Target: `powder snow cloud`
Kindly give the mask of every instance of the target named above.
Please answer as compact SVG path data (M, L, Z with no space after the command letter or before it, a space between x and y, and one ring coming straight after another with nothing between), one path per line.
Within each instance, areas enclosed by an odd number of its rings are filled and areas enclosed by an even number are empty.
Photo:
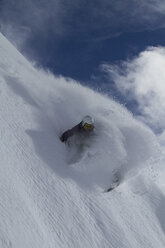
M1 31L24 52L27 48L28 54L38 53L40 61L48 59L51 54L48 54L47 48L50 44L58 48L58 43L61 39L65 40L69 35L84 41L88 40L97 41L113 37L126 32L136 32L144 30L154 30L160 28L165 27L165 4L164 0L110 0L98 0L94 1L80 0L75 1L59 0L48 0L50 1L38 0L34 1L30 0L0 0L0 17ZM165 93L164 84L165 74L164 70L165 66L165 49L161 47L157 48L152 47L147 50L132 60L123 63L122 68L108 65L104 66L115 82L119 90L128 96L136 99L141 113L145 122L157 129L163 129L165 125L164 110L165 105L164 101Z
M141 114L139 118L159 132L165 129L165 69L165 47L150 47L145 51L141 52L138 56L132 59L115 66L113 65L102 65L103 70L109 74L110 78L114 80L118 90L127 97L130 101L135 99L138 104L138 109Z

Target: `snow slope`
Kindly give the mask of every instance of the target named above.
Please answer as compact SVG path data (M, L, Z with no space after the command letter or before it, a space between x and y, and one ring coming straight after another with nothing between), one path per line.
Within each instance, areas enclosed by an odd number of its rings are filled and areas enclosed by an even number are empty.
M163 183L163 166L164 161L163 148L158 144L157 139L150 129L139 122L122 106L110 99L78 84L72 80L54 76L48 72L37 69L30 63L0 34L0 159L0 247L27 248L72 247L135 248L143 247L153 248L165 248L165 219L164 215L165 203L165 187ZM80 151L76 148L82 144L67 146L59 141L59 134L81 121L82 117L87 114L93 115L96 127L94 135L88 140ZM110 193L103 193L111 184L114 170L119 172L121 176L121 185ZM73 139L72 143L79 141Z

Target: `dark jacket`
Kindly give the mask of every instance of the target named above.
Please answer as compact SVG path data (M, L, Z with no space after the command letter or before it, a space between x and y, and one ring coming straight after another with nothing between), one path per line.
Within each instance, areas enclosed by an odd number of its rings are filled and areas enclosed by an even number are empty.
M84 129L81 124L81 121L79 124L75 126L71 129L68 130L64 132L60 138L62 142L64 142L68 140L68 138L69 138L76 134L84 134L82 133L86 134L84 133L89 132L92 130L88 131L84 130Z

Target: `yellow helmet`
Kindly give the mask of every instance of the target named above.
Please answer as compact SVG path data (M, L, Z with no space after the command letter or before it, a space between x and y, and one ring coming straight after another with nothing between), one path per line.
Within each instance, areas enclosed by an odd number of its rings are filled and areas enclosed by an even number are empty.
M94 119L90 116L88 115L84 117L81 123L82 127L86 129L93 129L94 127Z

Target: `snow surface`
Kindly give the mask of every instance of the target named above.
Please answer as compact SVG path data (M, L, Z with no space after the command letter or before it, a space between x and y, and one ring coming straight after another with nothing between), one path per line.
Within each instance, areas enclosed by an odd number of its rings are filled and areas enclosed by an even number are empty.
M54 76L50 73L37 69L30 63L0 34L0 138L1 142L0 149L0 247L5 248L49 248L53 247L90 248L137 248L141 247L150 248L165 248L165 217L164 213L165 205L164 162L164 147L158 144L157 138L150 129L138 121L122 106L107 97L82 86L73 80ZM81 143L68 146L60 142L59 137L62 132L80 122L82 117L87 114L92 115L95 120L95 133L87 140L80 151L77 147L81 147ZM121 184L113 192L103 193L112 183L114 171L119 171L121 178ZM79 142L73 139L72 143Z

